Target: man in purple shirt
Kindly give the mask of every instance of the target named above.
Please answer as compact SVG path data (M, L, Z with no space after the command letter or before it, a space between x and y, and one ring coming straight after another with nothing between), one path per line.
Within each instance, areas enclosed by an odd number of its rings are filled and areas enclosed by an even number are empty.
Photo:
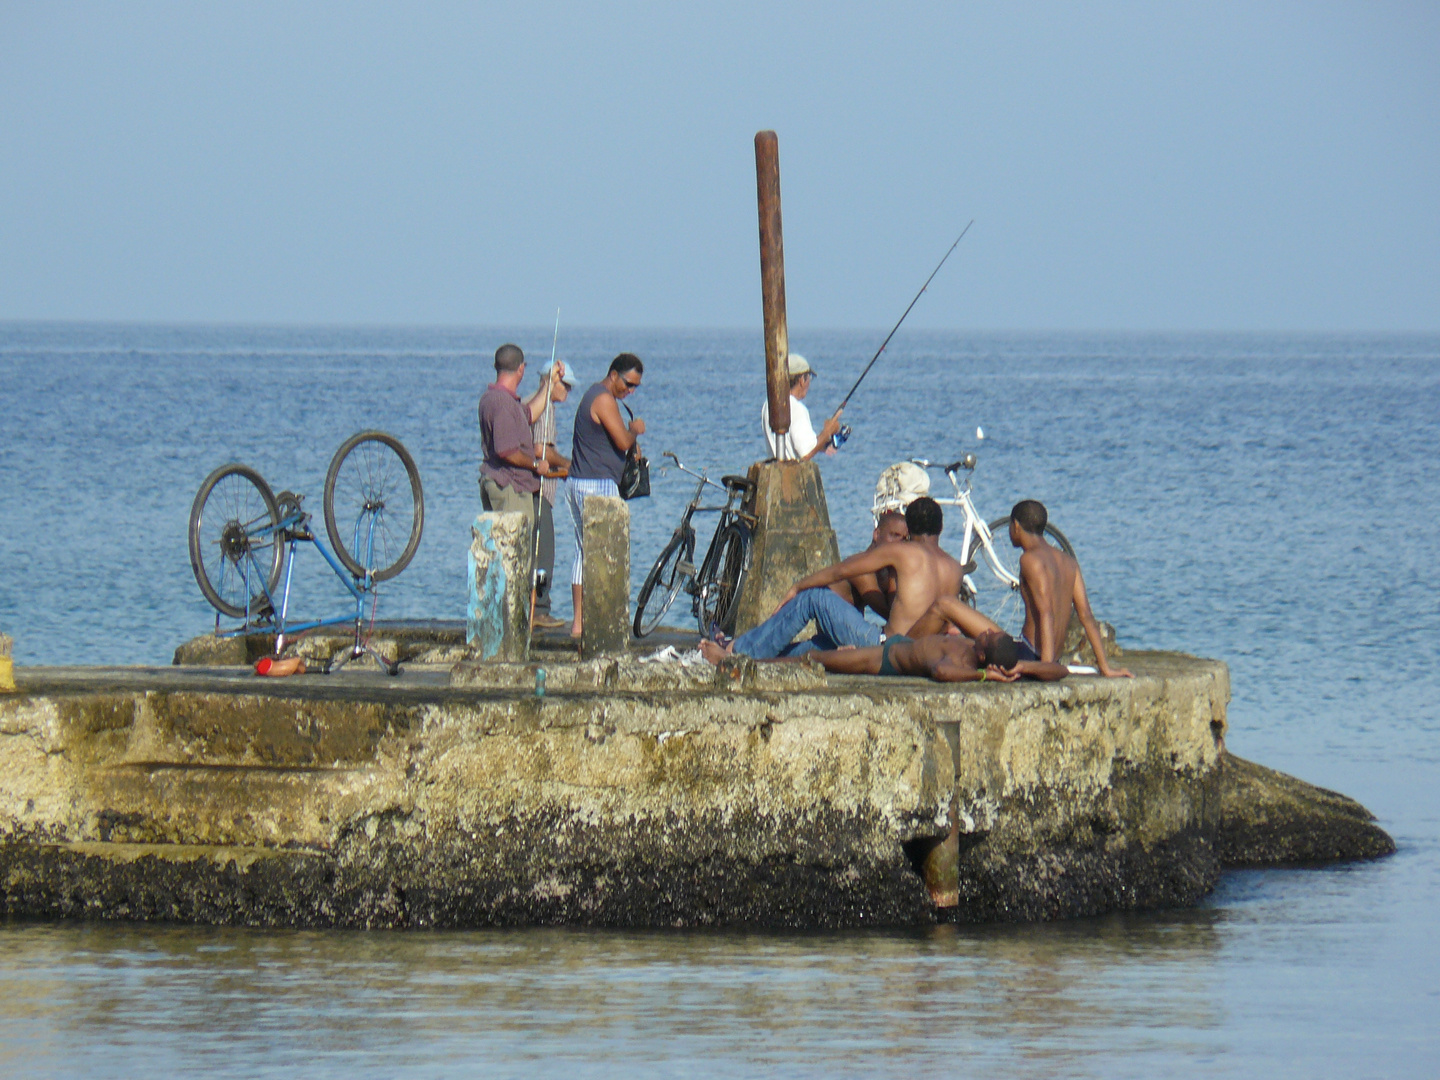
M495 353L496 381L488 386L479 403L479 419L483 457L480 472L481 502L487 511L524 513L532 530L535 523L535 495L539 492L541 477L548 474L544 459L536 457L530 418L517 393L525 372L525 359L522 350L514 344L504 344Z

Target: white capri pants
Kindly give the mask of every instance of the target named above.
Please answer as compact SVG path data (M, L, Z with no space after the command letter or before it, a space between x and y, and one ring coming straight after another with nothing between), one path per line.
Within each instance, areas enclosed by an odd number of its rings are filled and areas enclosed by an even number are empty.
M572 566L571 583L580 586L583 581L583 507L585 498L592 495L619 497L618 486L613 479L584 479L570 478L565 483L566 497L574 524L575 540L575 557Z

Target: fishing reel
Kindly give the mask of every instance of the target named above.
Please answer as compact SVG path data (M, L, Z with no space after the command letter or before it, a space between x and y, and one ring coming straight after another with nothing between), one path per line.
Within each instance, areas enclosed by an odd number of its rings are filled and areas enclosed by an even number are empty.
M832 439L832 446L837 450L842 447L852 434L853 429L850 425L842 424Z

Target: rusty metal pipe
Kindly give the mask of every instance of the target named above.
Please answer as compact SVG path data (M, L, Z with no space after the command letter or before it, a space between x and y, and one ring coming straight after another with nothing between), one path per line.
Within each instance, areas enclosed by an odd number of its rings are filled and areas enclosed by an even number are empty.
M766 378L770 429L777 435L786 435L790 426L788 355L778 147L778 139L775 131L760 131L755 138L762 295L766 357Z

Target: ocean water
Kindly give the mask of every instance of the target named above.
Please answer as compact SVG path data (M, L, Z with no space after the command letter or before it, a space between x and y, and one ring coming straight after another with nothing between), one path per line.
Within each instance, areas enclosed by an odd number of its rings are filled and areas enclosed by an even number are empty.
M306 933L29 923L0 924L0 1075L131 1076L161 1070L229 1075L942 1075L1435 1075L1440 1040L1440 626L1439 335L996 335L903 331L847 410L855 438L822 466L832 520L846 552L865 545L873 481L884 466L914 455L945 461L976 451L976 506L990 519L1024 496L1042 498L1079 553L1094 604L1125 645L1178 649L1225 659L1232 669L1229 746L1237 753L1356 797L1376 812L1401 849L1379 864L1230 874L1201 909L1036 926L836 935L626 934L557 930L424 934ZM463 618L468 524L478 508L476 398L493 373L485 358L504 339L548 357L548 328L436 329L276 328L0 324L0 629L14 636L17 663L168 663L174 645L214 624L187 563L186 522L195 490L214 466L241 460L318 511L326 463L346 435L370 426L395 433L414 453L426 488L426 533L414 563L381 596L380 617ZM561 329L560 352L589 383L621 349L640 353L648 370L632 405L650 427L643 443L658 470L662 449L720 476L761 457L762 337L756 332ZM793 333L791 344L818 368L811 413L828 413L877 345L881 333ZM637 584L668 536L693 485L656 471L653 499L633 505L632 578ZM315 556L296 572L301 610L341 611L345 597ZM568 611L569 518L560 509L557 612Z

